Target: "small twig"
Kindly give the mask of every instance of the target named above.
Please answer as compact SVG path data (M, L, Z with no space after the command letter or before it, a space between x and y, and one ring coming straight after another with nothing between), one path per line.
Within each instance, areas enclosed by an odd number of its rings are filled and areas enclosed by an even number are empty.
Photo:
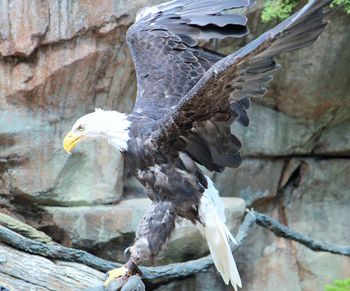
M350 256L350 246L339 246L323 242L319 242L315 241L300 233L292 230L275 220L263 214L258 213L254 211L252 212L255 217L257 224L273 232L277 236L282 237L299 242L301 244L315 251L321 251L348 256Z
M236 236L236 240L238 244L238 245L233 247L232 249L235 250L235 248L237 248L242 245L250 230L252 226L256 221L254 213L248 210L246 215L242 223L239 228L239 230Z

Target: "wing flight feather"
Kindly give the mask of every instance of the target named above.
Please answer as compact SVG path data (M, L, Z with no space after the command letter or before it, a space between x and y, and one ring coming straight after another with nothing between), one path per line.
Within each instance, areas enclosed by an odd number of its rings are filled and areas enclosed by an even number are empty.
M279 66L273 58L277 54L302 48L314 42L319 36L327 24L323 19L324 17L323 7L329 4L332 0L312 0L299 11L272 29L262 35L236 52L220 60L209 69L201 79L179 102L173 112L161 120L163 125L162 130L154 133L153 138L160 140L162 144L166 144L178 138L179 133L185 135L184 131L199 120L209 120L213 116L230 111L240 115L237 118L242 125L247 126L249 122L246 112L250 105L250 97L261 97L267 92L263 85L272 79L271 75Z
M229 9L250 6L253 0L175 0L151 8L147 8L140 12L135 23L128 31L127 39L136 68L138 87L137 100L132 114L149 121L149 126L144 127L152 142L156 142L161 149L165 150L170 147L186 152L190 157L210 170L220 172L226 167L238 167L242 161L240 153L241 143L231 132L230 127L235 120L244 126L249 126L248 112L251 97L262 97L266 92L264 85L272 79L271 74L280 67L273 58L280 53L299 49L312 43L319 37L325 26L323 8L332 0L312 0L298 12L231 55L225 56L198 47L198 40L211 38L240 37L247 34L246 19L243 15L225 13Z
M176 105L181 99L200 79L211 66L224 56L202 48L198 46L198 40L208 40L212 38L241 37L249 32L246 26L247 18L243 15L227 13L226 10L250 6L254 0L224 0L220 1L208 0L178 0L143 9L139 12L136 18L136 23L128 29L127 40L136 68L138 91L133 114L146 115L153 119L160 118L172 111L171 107ZM157 116L153 114L156 110Z

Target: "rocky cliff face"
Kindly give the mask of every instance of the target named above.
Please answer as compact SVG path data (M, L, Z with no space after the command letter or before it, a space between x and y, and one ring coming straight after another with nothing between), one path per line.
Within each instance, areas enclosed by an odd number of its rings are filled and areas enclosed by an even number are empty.
M125 39L126 30L131 25L137 9L150 1L101 0L88 3L84 1L49 1L3 0L0 6L0 210L20 218L45 231L64 244L85 249L109 259L121 258L122 250L131 243L137 222L146 204L139 204L136 211L130 201L116 202L132 197L142 197L142 189L123 170L122 158L105 143L90 143L79 147L70 157L62 149L62 139L76 119L97 107L127 112L131 110L136 90L135 76ZM223 196L244 198L246 204L273 216L291 227L316 239L339 244L349 244L349 211L350 183L348 178L350 149L350 35L348 31L350 16L336 12L321 39L312 46L300 51L283 55L279 59L283 67L276 75L267 97L256 102L250 112L251 122L249 128L238 127L233 128L244 144L245 161L239 170L227 170L222 174L213 176ZM313 252L300 245L276 237L256 226L246 245L235 254L245 283L243 290L286 290L321 290L325 284L335 279L350 276L350 259L334 255ZM159 287L158 291L179 288L186 290L226 290L213 271L186 280ZM204 246L183 251L184 237L200 237L185 228L181 235L174 237L172 249L167 255L170 261L178 261L200 256L208 252ZM259 21L260 4L249 12L252 34L241 41L226 40L219 44L220 51L228 53L268 28ZM243 201L240 207L231 213L231 227L242 214ZM280 191L289 181L294 187L287 193ZM85 226L89 218L93 226Z

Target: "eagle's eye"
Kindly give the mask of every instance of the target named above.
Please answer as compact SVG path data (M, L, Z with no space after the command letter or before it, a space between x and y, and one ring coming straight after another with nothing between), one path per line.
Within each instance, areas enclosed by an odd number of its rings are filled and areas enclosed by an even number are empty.
M85 129L86 128L82 125L79 125L78 128L79 131L84 131Z

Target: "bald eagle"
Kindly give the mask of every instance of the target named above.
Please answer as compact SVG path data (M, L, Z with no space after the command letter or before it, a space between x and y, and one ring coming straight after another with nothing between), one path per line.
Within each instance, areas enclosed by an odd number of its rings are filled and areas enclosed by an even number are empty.
M134 244L130 249L130 260L121 268L110 272L110 278L126 277L139 272L137 265L142 261L157 256L174 229L177 216L186 218L198 226L206 238L214 263L226 284L231 283L235 289L242 286L241 281L229 244L235 241L225 224L224 206L212 181L204 175L198 165L202 165L210 171L221 172L227 167L238 168L242 161L240 153L241 143L230 129L232 124L237 122L246 127L249 123L247 112L251 105L250 98L263 96L267 90L262 86L271 79L271 75L279 66L273 58L277 54L302 48L314 42L326 26L323 9L332 0L312 0L299 11L275 27L232 54L225 56L200 46L198 40L204 40L242 37L248 33L246 16L232 13L234 9L251 6L254 0L176 0L141 10L127 33L127 41L135 66L137 78L137 99L131 114L99 110L81 117L64 139L64 148L68 153L81 141L104 138L122 154L132 174L142 183L152 203L138 227Z

